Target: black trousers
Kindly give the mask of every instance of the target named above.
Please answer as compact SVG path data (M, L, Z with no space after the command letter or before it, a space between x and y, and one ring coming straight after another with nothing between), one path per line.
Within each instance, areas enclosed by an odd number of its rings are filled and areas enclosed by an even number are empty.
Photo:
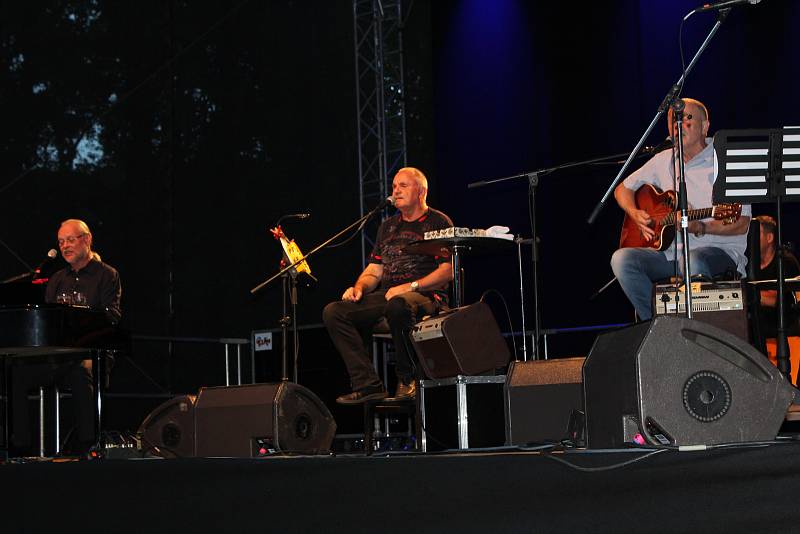
M351 387L355 391L369 387L376 387L382 384L372 364L369 348L373 327L385 316L389 325L396 352L396 371L399 379L407 381L414 377L414 366L407 337L409 329L423 316L434 314L437 310L439 304L430 296L423 293L409 292L394 297L386 302L384 290L364 295L359 302L339 301L328 304L323 311L323 321L336 348L343 359L350 377Z
M29 450L33 442L30 421L28 394L30 390L43 386L56 385L61 388L68 387L72 392L72 399L77 427L77 434L74 442L80 446L93 443L95 439L94 416L95 412L92 373L78 362L65 363L19 363L12 366L12 396L13 394L11 429L13 433L11 437L11 445L20 450Z

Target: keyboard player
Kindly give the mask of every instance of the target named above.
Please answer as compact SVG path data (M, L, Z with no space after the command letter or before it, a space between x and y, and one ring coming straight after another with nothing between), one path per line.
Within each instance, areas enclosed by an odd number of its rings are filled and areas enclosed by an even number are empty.
M49 303L61 303L82 306L105 311L111 323L116 324L121 318L121 286L119 274L114 268L102 262L100 256L92 249L93 237L88 225L81 220L69 219L62 223L57 234L58 246L67 266L51 276L46 289L45 300ZM17 363L13 368L12 451L18 455L30 453L33 444L27 396L31 389L53 384L71 389L77 428L72 440L67 445L65 453L82 454L88 451L95 442L94 415L91 359L81 361L61 363Z

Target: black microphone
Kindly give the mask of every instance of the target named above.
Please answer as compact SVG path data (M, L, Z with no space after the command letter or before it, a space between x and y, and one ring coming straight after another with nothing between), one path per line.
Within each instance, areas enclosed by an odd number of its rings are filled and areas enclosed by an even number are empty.
M297 213L293 214L289 214L281 216L276 223L276 226L280 226L281 222L287 219L305 219L310 218L311 214L309 213Z
M667 137L666 139L657 145L653 146L648 146L642 149L642 153L647 154L654 154L660 152L664 150L672 147L674 143L671 137Z
M743 4L749 4L753 5L757 4L762 0L727 0L721 2L704 4L704 5L694 10L695 13L700 13L710 11L720 10Z
M56 249L50 249L47 254L47 257L32 271L33 279L37 278L41 271L42 267L52 260L57 257L58 253Z
M381 201L376 207L373 211L378 211L385 208L389 206L394 206L395 200L396 199L392 196L388 196L388 197Z

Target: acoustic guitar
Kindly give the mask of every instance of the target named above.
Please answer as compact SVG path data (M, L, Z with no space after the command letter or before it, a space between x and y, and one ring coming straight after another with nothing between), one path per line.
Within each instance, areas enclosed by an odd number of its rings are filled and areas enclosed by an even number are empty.
M646 211L651 218L651 227L655 233L655 238L649 242L636 223L626 213L623 222L619 248L634 247L652 248L663 251L671 245L675 237L676 231L677 207L677 194L671 190L662 192L651 184L644 184L634 193L637 208ZM706 208L688 210L688 220L698 220L712 217L717 220L722 220L724 224L732 224L741 216L741 204L721 204Z

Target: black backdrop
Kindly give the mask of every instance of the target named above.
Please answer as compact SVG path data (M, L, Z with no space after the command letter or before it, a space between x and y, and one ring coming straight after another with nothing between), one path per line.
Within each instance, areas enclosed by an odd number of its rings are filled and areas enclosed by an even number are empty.
M252 329L277 327L282 296L277 285L252 298L248 290L275 272L281 251L266 231L282 214L309 211L311 220L286 222L284 229L307 250L356 218L358 202L352 2L218 2L66 0L2 4L0 91L4 112L0 127L0 198L3 221L0 278L17 274L38 261L52 245L59 221L72 216L86 220L94 231L96 248L123 276L124 325L136 334L211 337L248 337ZM524 182L467 191L467 183L631 149L680 70L677 42L679 19L696 4L686 1L660 3L627 1L587 8L528 1L408 1L404 39L408 113L409 162L425 170L431 181L430 204L449 213L459 226L509 225L515 234L530 235ZM584 222L618 170L617 166L594 166L544 176L538 189L537 216L541 241L542 321L546 329L628 321L632 312L616 286L591 303L587 297L612 277L608 262L622 217L612 200L593 227ZM760 5L734 10L687 83L684 94L706 101L711 111L712 129L798 125L797 24L800 14L796 0L768 0ZM223 381L220 347L176 344L171 359L164 343L138 343L130 362L122 360L113 380L115 392L188 392ZM324 303L339 296L360 268L360 250L357 241L319 254L311 263L320 285L300 293L299 324L318 324ZM301 379L328 402L348 387L344 370L321 329L301 333ZM506 296L515 329L520 319L516 258L510 255L467 257L467 303L491 287ZM684 40L687 62L712 23L713 15L696 15L685 25ZM554 355L586 354L592 336L554 344ZM259 360L259 380L279 378L278 350ZM149 408L136 405L117 424L130 426L143 418ZM794 239L798 212L790 206L783 226ZM499 299L492 297L502 329L509 330ZM525 282L530 297L529 254L525 253ZM649 141L656 144L666 133L660 124Z

